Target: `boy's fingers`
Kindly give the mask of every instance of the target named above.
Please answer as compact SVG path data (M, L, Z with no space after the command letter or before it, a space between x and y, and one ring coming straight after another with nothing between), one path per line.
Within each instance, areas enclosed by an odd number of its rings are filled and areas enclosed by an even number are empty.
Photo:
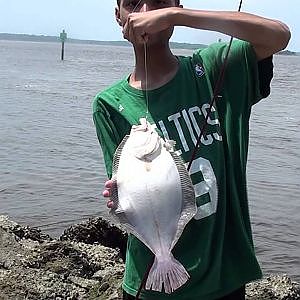
M115 181L109 180L105 182L105 188L109 189L112 188L112 187L114 183L114 182Z
M114 177L111 179L106 181L104 185L105 185L105 188L102 194L105 198L107 198L111 197L111 193L112 189L116 188L116 184L117 182L115 177ZM114 202L110 199L108 199L107 202L107 207L109 208L113 208L114 206Z
M108 201L107 202L107 207L111 209L112 208L114 207L114 202L110 200Z
M110 197L110 192L107 188L106 190L104 190L102 194L103 194L104 197Z

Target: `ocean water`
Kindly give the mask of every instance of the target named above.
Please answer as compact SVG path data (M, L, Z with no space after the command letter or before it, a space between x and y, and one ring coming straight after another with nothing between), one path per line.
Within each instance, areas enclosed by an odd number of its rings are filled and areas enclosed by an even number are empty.
M126 75L133 68L132 48L75 44L66 44L65 61L60 61L60 44L7 41L0 41L0 214L6 214L18 222L39 227L53 236L58 236L68 226L92 216L107 216L105 201L101 195L106 177L100 148L96 136L91 113L91 105L94 95L100 90ZM300 282L300 135L299 131L300 125L300 57L288 56L274 56L275 74L272 84L272 95L266 100L262 101L253 108L251 124L248 171L248 187L250 208L257 255L265 273L286 273ZM175 50L179 54L191 54L189 50Z

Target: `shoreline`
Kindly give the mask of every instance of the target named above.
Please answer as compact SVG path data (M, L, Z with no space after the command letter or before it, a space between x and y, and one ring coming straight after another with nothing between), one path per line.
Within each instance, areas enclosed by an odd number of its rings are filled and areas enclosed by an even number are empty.
M12 41L35 42L48 42L61 43L59 36L40 35L28 34L20 34L4 33L0 33L0 40L7 41ZM131 47L131 45L128 41L124 40L112 41L108 41L88 40L84 39L68 38L65 43L78 44L97 45L114 46L118 46ZM195 49L205 48L209 45L196 43L179 42L171 41L170 44L172 49L197 50ZM287 50L283 50L275 54L277 55L296 56L300 56L300 52L298 52Z
M99 217L87 220L67 228L59 238L53 238L38 229L27 226L22 226L5 216L0 216L0 299L6 300L31 299L79 299L122 300L121 284L124 270L124 260L126 248L127 234L118 227L111 224L106 220ZM284 274L268 275L261 280L248 284L246 288L246 300L268 299L293 300L300 299L300 285Z

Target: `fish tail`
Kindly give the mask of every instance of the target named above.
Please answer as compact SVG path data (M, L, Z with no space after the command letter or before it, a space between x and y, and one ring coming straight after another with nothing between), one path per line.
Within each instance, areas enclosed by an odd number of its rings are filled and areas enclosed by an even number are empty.
M190 277L183 265L170 254L169 257L162 259L164 260L155 258L154 262L148 276L145 288L150 290L161 292L164 287L164 292L169 294L171 293L183 285Z

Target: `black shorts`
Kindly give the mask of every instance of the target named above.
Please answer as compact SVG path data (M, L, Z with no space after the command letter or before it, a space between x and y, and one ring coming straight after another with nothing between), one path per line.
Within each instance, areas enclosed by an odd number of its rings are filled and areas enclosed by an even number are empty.
M215 300L245 300L245 286L242 286L240 289L236 290L233 292L221 298ZM123 292L123 300L135 300L135 297L128 294L124 291ZM199 299L195 298L190 300L201 300L203 299ZM154 298L153 300L155 300Z

